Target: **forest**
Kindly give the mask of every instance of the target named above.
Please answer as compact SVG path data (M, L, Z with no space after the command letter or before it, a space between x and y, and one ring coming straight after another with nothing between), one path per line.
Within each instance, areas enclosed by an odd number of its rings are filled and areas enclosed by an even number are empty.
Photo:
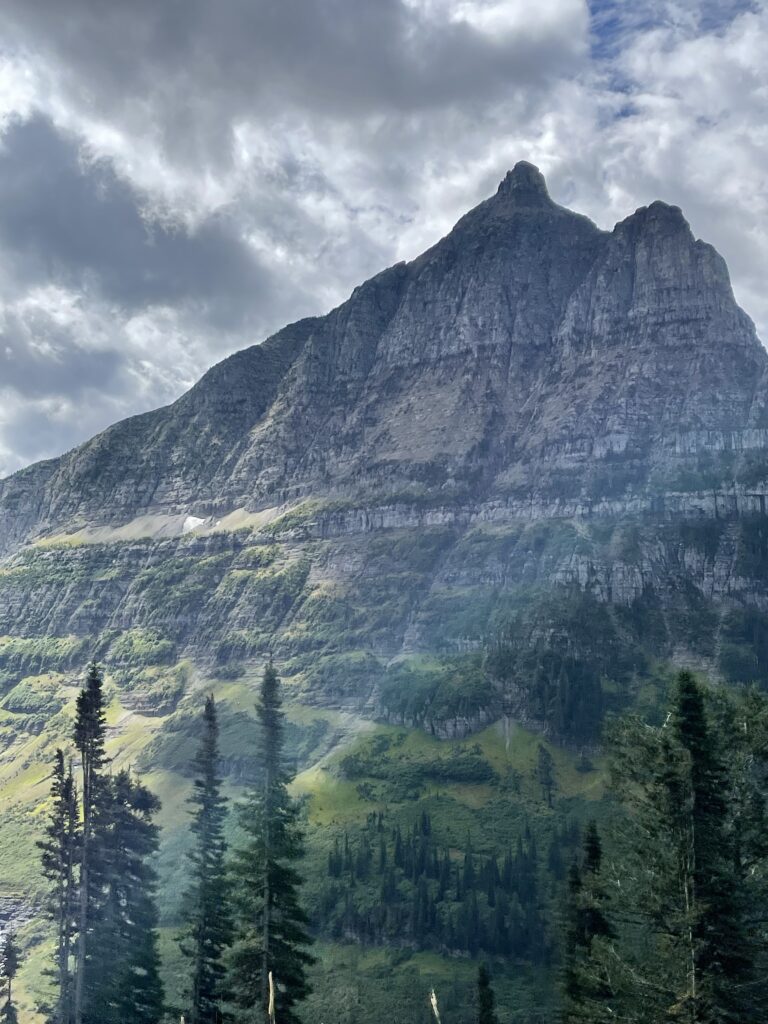
M44 837L37 845L46 885L50 951L47 973L50 998L40 1009L51 1024L117 1024L121 1022L301 1022L315 946L325 938L371 947L431 950L448 957L470 957L476 966L472 992L464 994L479 1024L511 1019L494 994L494 975L510 964L542 965L557 983L556 1009L514 1020L593 1024L606 1022L728 1024L764 1022L768 1006L768 828L768 700L755 689L716 688L686 671L679 672L669 693L667 709L654 725L637 713L611 717L606 724L608 794L599 822L571 817L555 826L545 850L525 822L515 844L490 855L476 850L470 833L460 847L449 842L424 809L408 829L384 807L368 813L357 829L335 834L311 894L304 894L305 810L290 792L280 680L272 662L263 671L253 735L259 771L234 807L222 792L219 711L212 695L199 708L199 743L193 762L182 907L176 941L183 966L183 1003L171 1006L164 992L158 938L158 799L128 768L112 772L105 750L106 726L102 669L93 663L79 695L70 747L55 751ZM18 1022L13 983L24 955L13 933L6 933L0 951L1 1021ZM542 802L550 804L557 784L553 759L540 743L534 772ZM425 984L424 1009L439 1022L451 1018L450 1000ZM472 775L480 752L471 750L457 760L457 772ZM368 752L341 762L345 773L358 778ZM383 750L391 742L379 737L373 749Z

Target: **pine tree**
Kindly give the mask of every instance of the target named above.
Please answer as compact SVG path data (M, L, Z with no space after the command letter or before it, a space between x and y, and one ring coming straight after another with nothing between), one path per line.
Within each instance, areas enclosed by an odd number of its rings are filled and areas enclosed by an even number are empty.
M590 822L585 836L582 864L574 861L569 872L565 927L565 951L562 987L564 1024L596 1024L613 1019L614 1015L611 1005L614 995L609 979L601 964L592 954L595 940L609 940L615 937L615 932L606 915L607 897L601 881L602 847L595 822Z
M85 688L80 693L77 700L74 740L81 759L82 785L82 844L80 860L79 895L79 907L77 929L77 965L74 990L74 1024L83 1024L84 1002L88 957L89 910L92 906L94 885L95 826L104 794L105 781L101 773L107 761L104 744L106 723L102 689L102 675L97 665L93 662L89 667Z
M462 882L463 891L465 892L473 888L475 884L475 865L471 838L468 834L464 858Z
M312 959L305 948L311 943L306 931L307 919L299 903L298 893L300 877L292 865L301 856L303 839L298 820L298 809L287 793L288 777L283 765L283 739L284 725L277 674L271 662L265 670L257 709L263 778L252 790L239 810L239 820L245 843L234 852L232 871L234 881L235 939L230 956L232 989L237 1005L247 1009L257 1009L257 1018L267 1022L271 974L276 984L276 1017L280 1024L295 1024L297 1019L293 1007L310 992L305 971Z
M134 1024L158 1024L164 1009L164 996L160 976L160 960L158 946L156 894L158 881L153 862L159 846L159 830L153 819L160 809L160 802L149 790L123 771L116 776L114 786L114 825L113 862L118 866L112 886L112 899L120 909L121 935L123 943L123 954L116 1002L117 1006L116 1023L129 1020Z
M76 871L80 850L79 812L76 788L71 768L66 769L63 751L57 748L54 759L51 790L52 803L44 839L37 844L40 850L43 872L51 887L46 906L47 913L56 925L56 950L53 971L57 996L53 1019L58 1024L68 1024L71 1012L71 982L70 963L71 947L76 921Z
M548 750L540 743L538 747L536 768L535 770L536 778L540 785L548 806L553 807L553 795L556 788L556 784L554 770L554 760Z
M477 981L477 1024L498 1024L495 1009L495 997L492 986L489 972L485 964L480 964L478 968Z
M627 809L621 828L622 848L614 863L616 916L626 922L619 941L606 950L624 1008L642 1006L640 1021L683 1020L696 1024L754 1024L765 1019L767 996L763 970L755 969L759 957L765 957L765 934L759 922L751 920L751 905L764 895L764 868L768 851L755 826L762 820L767 784L766 732L754 737L739 709L741 700L722 697L717 715L711 711L714 702L687 671L678 675L669 715L661 728L651 729L637 719L624 720L612 738L614 787ZM768 716L765 708L757 714L764 724ZM601 941L594 943L600 960Z
M707 719L702 691L690 673L682 671L678 678L672 722L676 740L687 753L685 784L690 803L687 877L692 909L691 970L700 979L695 989L693 980L689 997L693 1018L702 1020L742 1022L748 1019L750 999L742 994L753 978L753 955L744 924L745 903L734 868L736 857L728 815L731 786L725 766L717 750Z
M20 954L15 942L15 936L10 932L5 932L0 949L0 979L5 989L5 997L2 1008L0 1008L0 1020L5 1024L17 1024L18 1018L13 1001L12 984L17 974L20 961Z
M87 1024L121 1024L129 1019L133 1024L158 1024L163 1012L163 993L159 975L159 956L157 946L157 912L155 902L157 877L152 861L157 851L159 830L152 820L160 806L158 799L126 771L122 771L108 781L98 828L105 871L99 875L98 900L91 924L92 940L88 958L89 969L84 994L84 1019Z
M191 983L190 1024L214 1024L221 1019L221 1005L225 996L223 955L231 940L231 919L228 905L229 895L226 873L224 827L227 812L225 799L221 793L218 742L219 729L214 698L210 695L206 700L203 715L203 737L193 765L195 776L193 792L190 801L194 815L191 828L194 838L194 845L188 857L191 871L191 884L184 897L183 912L187 926L180 948L190 964Z

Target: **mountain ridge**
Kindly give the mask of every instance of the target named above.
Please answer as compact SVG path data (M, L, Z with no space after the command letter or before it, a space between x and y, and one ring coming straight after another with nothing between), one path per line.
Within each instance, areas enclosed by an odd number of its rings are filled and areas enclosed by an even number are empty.
M80 524L126 521L144 513L222 516L241 506L251 511L315 496L360 500L410 490L452 500L460 492L522 500L555 494L577 469L586 501L594 503L608 498L593 481L611 456L623 453L633 489L647 488L652 468L669 461L669 444L654 427L690 436L710 430L732 435L735 446L761 445L768 418L757 382L768 372L768 361L751 322L735 303L724 262L711 246L694 239L680 209L658 201L637 210L608 233L550 199L543 177L533 165L521 161L501 182L496 193L463 216L448 235L410 263L397 263L356 288L349 299L326 315L299 321L213 366L192 389L171 405L121 422L72 451L0 480L0 523L6 555L30 539Z

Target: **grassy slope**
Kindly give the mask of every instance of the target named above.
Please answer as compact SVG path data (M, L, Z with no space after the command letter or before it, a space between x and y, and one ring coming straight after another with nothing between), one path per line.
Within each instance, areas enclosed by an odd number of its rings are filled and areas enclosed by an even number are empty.
M470 829L481 852L518 833L521 818L550 818L531 775L539 737L512 725L508 744L500 723L462 742L441 741L417 731L371 723L349 714L289 704L286 713L292 726L310 734L320 721L328 724L334 745L329 753L327 731L294 782L294 793L306 800L309 842L305 869L310 879L321 876L332 836L344 828L361 826L370 810L386 809L391 819L409 822L425 808L445 840L458 849ZM465 1007L474 969L470 962L411 950L365 949L346 944L322 942L316 948L315 992L307 1009L307 1019L354 1021L372 1008L394 1022L416 1020L424 1008L429 988L434 985L445 1006ZM0 799L3 808L0 832L0 888L38 901L42 893L35 842L43 823L47 797L47 762L56 744L66 742L77 687L63 685L63 678L45 680L65 702L54 729L15 744L13 758L0 763ZM339 762L349 752L366 752L377 735L402 740L395 748L398 757L429 759L477 744L501 778L497 784L429 783L401 803L391 801L386 785L375 781L376 795L372 798L361 780L352 782L340 777ZM160 819L164 844L160 856L163 926L161 936L169 999L178 999L180 965L174 941L178 901L183 885L182 861L187 815L184 800L190 782L179 771L162 768L143 773L144 780L164 802ZM108 680L109 751L115 766L141 763L141 754L155 738L167 735L170 718L140 714L121 705L118 688ZM46 926L35 920L21 930L29 951L17 986L23 1019L35 1023L34 1002L46 989L43 973L50 948ZM253 732L241 713L253 704L255 677L214 684L225 721L224 735L232 727L238 732L231 743L247 748ZM520 965L499 974L503 1022L515 1020L511 1007L524 1007L540 999L545 973ZM581 775L573 769L573 758L557 748L551 748L557 764L561 811L600 795L599 773ZM206 679L184 698L176 716L195 711L209 685ZM520 792L513 795L504 781L512 770L521 776ZM241 787L229 784L229 795L236 797ZM182 753L174 748L172 761ZM193 739L184 742L192 750Z

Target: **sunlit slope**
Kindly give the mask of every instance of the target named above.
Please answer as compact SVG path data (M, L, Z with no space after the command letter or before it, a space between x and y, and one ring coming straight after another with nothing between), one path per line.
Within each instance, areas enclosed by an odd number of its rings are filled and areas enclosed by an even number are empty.
M417 730L376 724L350 712L338 712L292 703L290 682L286 687L288 752L299 770L292 790L305 802L309 845L304 865L307 904L314 910L324 881L328 852L335 837L357 834L370 814L381 812L405 828L426 810L442 840L460 856L469 832L479 853L503 848L528 827L545 840L559 815L578 814L603 791L599 770L576 771L576 756L550 745L556 763L557 791L555 811L547 808L534 773L539 737L512 722L496 724L465 740L440 740ZM169 714L150 714L123 706L116 681L107 679L109 737L108 750L114 768L131 765L162 800L161 901L163 946L170 999L178 998L178 956L173 939L178 923L178 904L184 878L181 859L187 843L185 798L190 788L188 764L196 742L196 722L204 694L213 689L220 703L227 794L235 801L255 767L253 705L258 676L251 673L233 682L189 675L185 694ZM17 898L27 956L19 987L23 1019L35 1020L30 1011L47 986L42 975L51 940L43 921L26 919L37 910L43 891L35 845L46 811L48 762L57 743L68 747L77 679L51 674L25 681L25 687L57 698L61 706L52 728L22 743L4 760L0 779L3 816L0 825L0 887ZM319 947L323 963L316 970L316 993L307 1013L330 1012L331 1005L365 996L395 1020L406 1020L419 998L412 985L446 987L444 999L463 1005L467 993L454 985L458 976L469 984L472 968L459 962L450 970L435 952L421 952L404 942L401 949L359 950L324 938ZM528 1004L543 983L540 969L520 964L499 979L503 991L515 991L515 1005ZM450 766L435 780L434 765L459 763L466 756L486 764L491 776L483 785L452 780ZM333 964L334 982L329 982L327 965Z

